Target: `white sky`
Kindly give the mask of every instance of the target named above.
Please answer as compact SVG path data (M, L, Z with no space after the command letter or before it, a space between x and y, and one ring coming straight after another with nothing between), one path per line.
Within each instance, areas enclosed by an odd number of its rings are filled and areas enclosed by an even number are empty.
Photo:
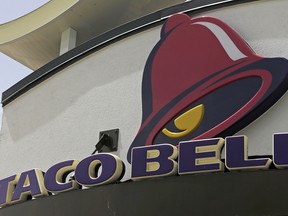
M2 92L3 92L23 78L33 71L22 65L5 55L0 52L0 100L2 97ZM8 22L24 15L36 9L50 0L0 0L0 25L4 23ZM2 115L2 105L0 108L0 127L1 129Z

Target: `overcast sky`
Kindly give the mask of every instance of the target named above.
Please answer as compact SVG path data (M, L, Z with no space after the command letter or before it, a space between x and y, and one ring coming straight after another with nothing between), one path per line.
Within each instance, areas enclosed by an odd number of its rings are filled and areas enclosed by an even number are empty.
M0 52L0 98L2 98L2 93L7 89L26 76L33 71L22 65ZM0 0L0 25L20 17L36 9L47 2L49 0ZM0 111L0 122L2 122L2 105ZM2 123L0 127L1 128Z

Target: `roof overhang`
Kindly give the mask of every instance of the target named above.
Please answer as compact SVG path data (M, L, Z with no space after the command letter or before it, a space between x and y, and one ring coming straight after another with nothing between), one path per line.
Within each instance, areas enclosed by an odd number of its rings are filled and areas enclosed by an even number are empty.
M0 25L0 51L22 64L33 70L36 70L59 56L60 45L61 41L61 34L70 27L77 31L77 46L101 34L125 23L163 8L179 3L183 2L183 0L168 0L164 1L158 0L149 1L121 0L114 1L110 0L64 0L51 0L39 8L24 16L10 22Z

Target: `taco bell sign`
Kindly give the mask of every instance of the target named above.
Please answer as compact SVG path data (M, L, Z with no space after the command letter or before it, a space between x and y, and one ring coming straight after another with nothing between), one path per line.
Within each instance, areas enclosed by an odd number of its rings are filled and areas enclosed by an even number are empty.
M232 136L225 139L221 138L217 138L187 141L180 142L178 148L170 144L165 144L137 147L132 149L132 160L131 179L136 180L168 176L179 174L179 175L192 174L206 172L219 172L224 171L225 166L229 171L238 170L247 170L268 169L272 161L270 158L248 159L248 144L246 136ZM120 180L124 176L125 169L123 161L117 156L107 153L102 153L87 157L80 161L72 160L61 162L50 167L45 173L38 169L34 169L17 174L0 180L0 206L2 207L31 199L50 195L72 190L80 189L84 186L88 188L113 183ZM278 168L284 168L288 167L288 133L282 133L273 135L273 163ZM221 159L221 151L225 147L225 164ZM73 172L74 177L66 178Z

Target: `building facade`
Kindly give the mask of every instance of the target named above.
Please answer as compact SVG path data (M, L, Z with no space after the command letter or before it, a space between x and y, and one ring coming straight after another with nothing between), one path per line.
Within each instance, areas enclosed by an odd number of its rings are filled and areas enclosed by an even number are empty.
M18 215L24 212L35 215L187 215L287 215L288 211L285 198L288 191L286 180L288 175L285 158L287 125L288 118L286 114L288 79L288 43L287 0L231 1L172 1L118 2L87 0L62 2L52 1L22 19L34 19L44 13L48 15L31 25L12 34L13 26L21 25L21 20L9 23L7 37L3 36L0 50L35 71L2 94L3 115L0 145L0 175L2 183L0 215ZM91 154L97 158L88 165L89 178L97 184L83 184L83 189L55 192L34 194L33 185L43 183L46 188L50 180L34 170L46 172L61 162L70 161L68 172L75 173L77 182L81 186L81 178L71 160L82 165ZM160 172L163 164L157 159L163 150L153 148L159 144L178 152L178 161L171 152L171 160L178 162L178 171L173 170ZM105 161L96 157L100 153L105 156L112 154L124 163L125 170L105 179ZM185 166L191 162L185 157L185 145L193 146L197 140L208 140L207 149L194 150L193 167ZM143 149L146 160L142 172L137 158ZM75 176L58 181L59 185L75 181ZM15 190L20 193L16 199ZM54 12L56 6L60 9Z

